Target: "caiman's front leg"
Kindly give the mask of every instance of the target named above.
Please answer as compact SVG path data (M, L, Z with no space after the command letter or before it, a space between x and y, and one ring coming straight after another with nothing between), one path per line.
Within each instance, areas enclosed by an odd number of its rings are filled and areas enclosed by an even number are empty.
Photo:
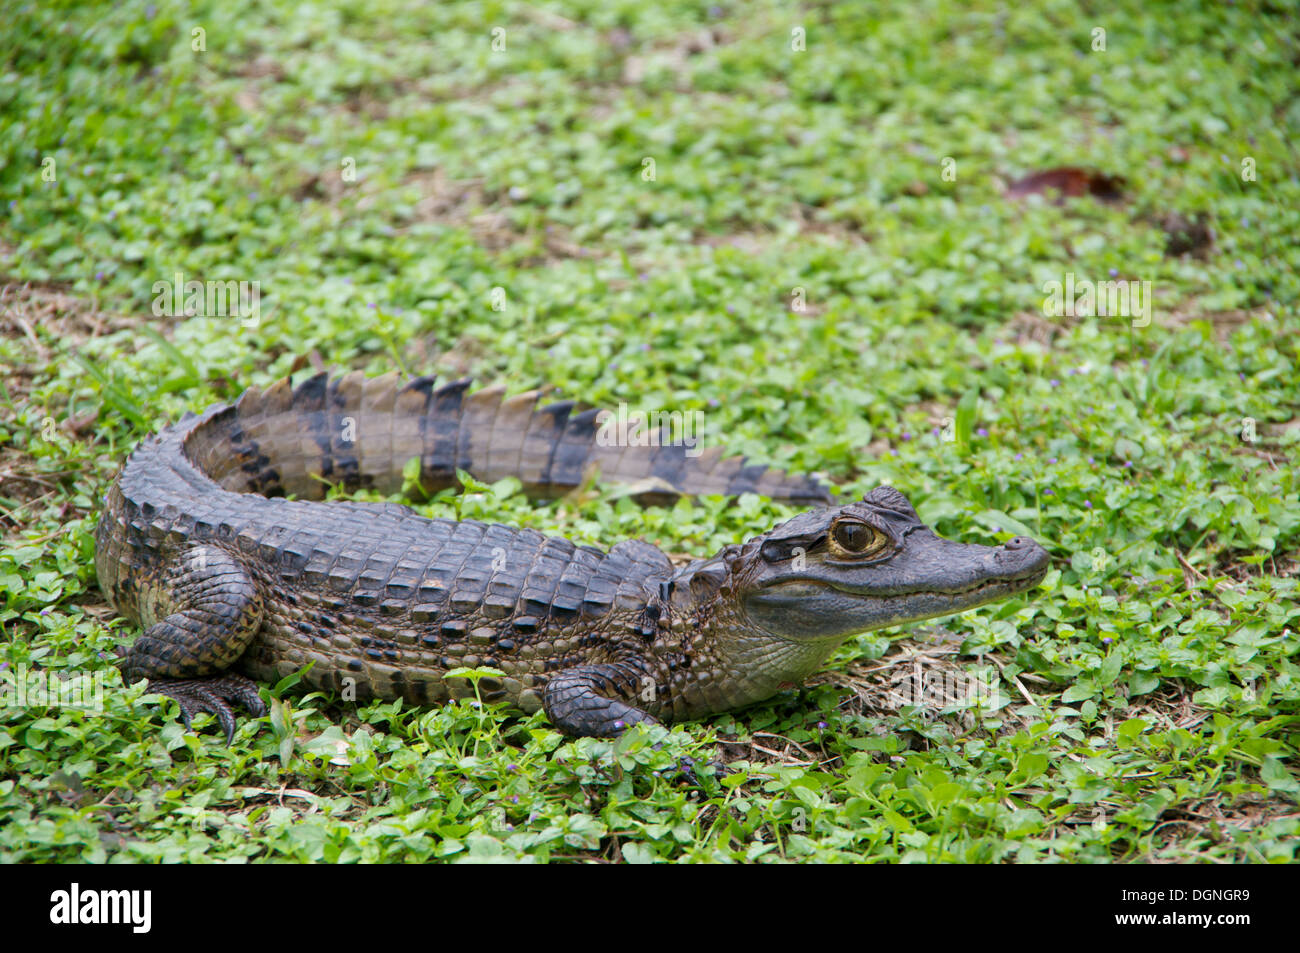
M543 707L552 724L563 733L572 736L613 737L639 722L658 723L652 715L635 705L645 684L645 678L637 666L628 661L575 667L559 672L549 678L543 697Z
M206 712L215 715L225 732L228 745L233 738L236 723L228 703L237 702L257 717L266 713L254 681L227 670L243 653L262 624L262 599L250 575L232 556L217 547L198 545L186 549L175 564L177 571L152 595L153 617L166 616L146 626L144 633L127 649L121 670L127 682L149 678L149 691L174 698L179 703L183 721L188 728L195 713Z
M551 677L544 693L544 708L553 725L563 733L571 736L616 737L638 722L659 723L657 718L631 703L642 700L650 682L635 662L625 662L577 667L562 671ZM681 758L675 770L687 783L698 784L697 763L689 758ZM729 768L724 762L713 759L709 764L719 776ZM652 746L659 749L662 743Z

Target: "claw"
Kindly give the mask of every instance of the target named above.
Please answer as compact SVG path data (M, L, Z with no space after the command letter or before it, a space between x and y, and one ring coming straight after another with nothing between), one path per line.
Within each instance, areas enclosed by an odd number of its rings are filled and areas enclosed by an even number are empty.
M725 763L715 759L698 764L694 759L684 755L679 761L677 769L686 783L696 786L700 786L701 782L696 770L696 766L712 766L715 778L720 777L727 767Z
M691 786L700 786L701 782L696 770L697 766L707 766L713 768L715 778L719 778L730 769L725 762L716 759L712 759L706 762L699 762L688 756L682 756L674 767L661 772L661 776L667 778L678 778L684 783Z
M224 732L227 746L232 744L237 722L228 702L235 702L256 717L265 715L266 709L258 694L256 683L242 675L228 674L211 678L175 680L154 679L149 682L149 691L172 698L178 702L182 721L186 728L190 728L194 715L203 712L214 716Z

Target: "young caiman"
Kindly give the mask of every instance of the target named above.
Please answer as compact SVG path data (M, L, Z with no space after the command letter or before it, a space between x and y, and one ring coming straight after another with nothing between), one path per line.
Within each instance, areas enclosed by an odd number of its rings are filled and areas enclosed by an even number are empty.
M229 702L263 713L254 680L277 680L309 664L304 684L357 699L401 699L423 706L474 693L467 679L443 676L455 667L492 667L505 674L480 679L479 695L530 712L542 707L555 727L571 735L612 736L637 721L685 721L760 701L814 673L837 646L856 633L965 610L1034 587L1048 570L1048 552L1023 536L992 548L938 538L896 489L880 486L860 500L837 506L818 483L710 450L692 457L684 446L604 446L595 412L565 402L538 408L536 391L505 400L499 387L468 393L468 384L347 375L250 389L235 403L192 415L140 444L107 494L97 533L96 566L101 587L114 608L144 631L123 653L123 676L177 699L186 724L198 710L215 714L230 739L235 725ZM490 482L513 474L534 494L553 497L577 486L593 465L606 481L643 482L690 494L753 492L819 506L750 540L678 569L649 543L629 539L606 551L510 526L420 517L402 505L322 500L330 484L399 493L405 464L418 457L422 489L453 486L458 468Z

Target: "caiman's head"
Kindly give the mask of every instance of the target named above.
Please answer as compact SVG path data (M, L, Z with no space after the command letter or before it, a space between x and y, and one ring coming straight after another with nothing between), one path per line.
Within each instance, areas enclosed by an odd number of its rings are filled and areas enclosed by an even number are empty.
M922 522L906 498L892 487L878 487L860 502L805 513L742 545L681 570L674 586L689 584L696 608L707 608L702 617L724 665L748 679L755 701L782 684L798 681L815 670L837 645L852 635L887 626L956 613L1030 589L1041 581L1048 569L1049 553L1035 541L1020 536L1000 546L964 544L942 539Z
M793 639L841 638L872 629L959 612L1032 588L1044 578L1050 554L1033 540L1021 536L996 547L957 543L941 538L925 525L900 491L881 486L860 501L837 508L803 514L745 545L745 560L733 562L734 586L751 621L770 633Z

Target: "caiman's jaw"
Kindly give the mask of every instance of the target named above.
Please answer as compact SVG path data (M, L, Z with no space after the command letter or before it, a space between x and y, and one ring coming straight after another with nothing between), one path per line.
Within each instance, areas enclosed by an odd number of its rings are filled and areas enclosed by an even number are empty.
M1034 541L1022 536L996 547L956 543L940 538L921 521L902 493L880 486L859 503L805 514L752 541L734 567L738 595L750 624L775 637L800 641L836 641L873 629L959 612L1033 588L1043 579L1050 563L1049 553Z

